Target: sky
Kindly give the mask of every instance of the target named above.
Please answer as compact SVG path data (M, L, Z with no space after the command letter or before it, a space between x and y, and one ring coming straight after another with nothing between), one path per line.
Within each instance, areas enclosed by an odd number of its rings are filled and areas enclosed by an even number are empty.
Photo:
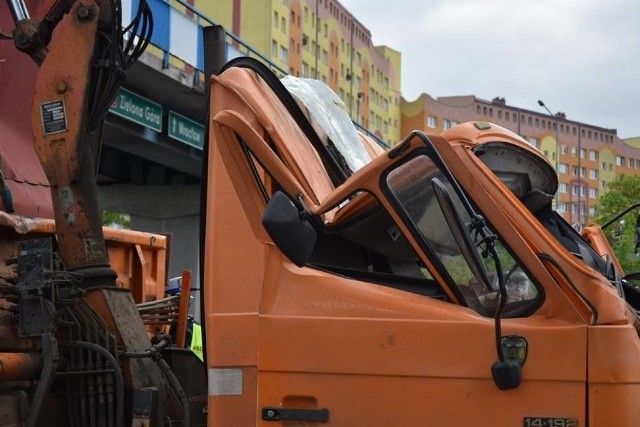
M541 99L553 113L563 111L568 119L606 128L617 129L619 138L640 137L640 0L339 0L370 31L374 45L386 45L402 53L402 92L405 99L412 101L424 92L435 98L442 96L471 95L487 100L498 96L506 98L507 105L543 112L536 102Z

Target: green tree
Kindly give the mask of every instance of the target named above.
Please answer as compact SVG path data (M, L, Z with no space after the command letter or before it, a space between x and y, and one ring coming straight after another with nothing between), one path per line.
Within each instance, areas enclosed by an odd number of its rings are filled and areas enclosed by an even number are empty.
M102 217L102 225L117 228L130 229L131 225L130 215L103 210L101 211Z
M607 192L600 197L598 204L598 214L595 219L597 223L602 224L614 217L615 215L634 204L640 202L640 176L636 175L632 176L620 175L612 182L608 183ZM640 208L632 210L621 219L624 223L611 224L608 228L604 230L626 274L640 271L640 257L634 253L636 226L636 219L640 212Z

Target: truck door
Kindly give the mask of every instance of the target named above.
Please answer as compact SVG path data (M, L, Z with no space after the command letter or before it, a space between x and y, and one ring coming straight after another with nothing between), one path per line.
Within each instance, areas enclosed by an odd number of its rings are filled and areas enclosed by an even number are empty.
M338 206L333 224L317 225L318 239L312 257L305 267L294 266L276 246L268 246L260 310L260 338L258 368L258 411L262 425L394 425L449 426L453 425L546 426L585 425L586 325L552 279L539 258L516 235L496 234L493 221L500 221L499 211L486 218L488 228L493 230L499 262L487 255L487 244L473 230L474 217L467 210L437 155L420 141L411 141L409 148L369 167L383 170L366 184L360 181ZM518 388L501 391L493 381L491 367L497 359L496 323L494 317L498 304L498 274L503 276L509 292L499 335L518 346L512 354L521 364L522 379ZM434 192L434 181L441 183L467 228L452 228ZM464 233L484 265L481 274L453 233ZM363 173L346 181L361 179Z

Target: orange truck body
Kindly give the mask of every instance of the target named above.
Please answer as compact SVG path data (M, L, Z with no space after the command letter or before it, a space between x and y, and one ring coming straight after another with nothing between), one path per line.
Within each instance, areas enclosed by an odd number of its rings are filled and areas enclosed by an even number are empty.
M0 213L0 409L8 411L14 424L101 425L164 425L205 419L208 426L387 426L391 425L568 427L635 426L640 402L640 353L636 309L625 302L621 267L598 226L588 227L584 240L551 212L551 202L558 179L546 159L517 135L489 123L465 123L438 135L413 132L396 146L383 151L371 138L354 132L350 139L339 131L319 135L282 85L248 58L235 61L212 79L207 156L204 244L201 251L207 397L191 383L205 383L190 354L169 366L162 356L177 356L164 336L151 345L134 305L163 298L167 247L163 236L104 228L109 265L117 274L116 287L129 289L132 296L112 286L68 286L61 302L53 278L29 294L31 283L15 285L14 263L20 240L56 234L58 247L82 267L92 264L76 256L97 223L82 211L57 211L65 202L47 196L49 183L66 188L76 184L83 157L73 154L86 148L79 142L91 44L78 21L92 15L93 1L72 2L40 72L10 52L6 57L25 67L24 79L0 63L0 87L13 97L36 85L36 104L63 96L70 108L70 128L63 145L37 134L35 150L27 139L29 107L21 98L16 111L2 98L0 127L16 151L0 143L6 178L16 190L17 216ZM63 226L71 213L82 219L79 232L56 230L53 220L25 216L52 216ZM18 314L16 287L31 312L45 320L35 327ZM120 409L99 407L102 381L110 381L109 397ZM19 158L36 160L36 151L43 166L33 174L20 166ZM64 40L78 42L72 48L84 52L73 65ZM72 282L75 277L56 264L53 276ZM25 415L24 405L33 402L42 417ZM64 315L60 323L33 300ZM90 326L68 320L78 314L86 315ZM59 174L55 165L66 160L70 169ZM2 8L0 25L6 27L10 15ZM306 104L309 115L322 99ZM339 114L320 112L331 123ZM85 361L100 362L100 369L88 368ZM74 83L58 87L60 77ZM8 88L7 79L22 82ZM147 324L150 333L163 330Z
M636 407L640 404L640 345L630 309L608 280L564 247L480 157L478 149L499 144L520 154L517 162L538 158L542 165L536 174L550 167L539 153L518 136L493 124L464 123L440 135L426 135L470 200L538 286L537 301L529 312L502 319L502 336L517 335L526 338L528 350L519 387L501 391L492 380L491 367L496 358L494 319L477 311L446 284L431 256L389 193L389 175L426 149L424 135L416 132L394 148L378 156L337 187L332 184L316 151L270 88L252 70L232 66L212 79L206 237L204 252L205 319L209 384L209 425L317 425L305 413L296 421L272 420L290 410L309 410L320 417L327 415L328 425L626 426L637 425ZM309 264L298 267L283 254L262 225L262 218L276 189L304 202L304 208L316 220L315 227L328 233L358 222L376 200L418 256L420 262L444 292L435 299L387 283L385 274L352 274L349 269ZM415 168L407 168L399 179L402 186L420 177Z

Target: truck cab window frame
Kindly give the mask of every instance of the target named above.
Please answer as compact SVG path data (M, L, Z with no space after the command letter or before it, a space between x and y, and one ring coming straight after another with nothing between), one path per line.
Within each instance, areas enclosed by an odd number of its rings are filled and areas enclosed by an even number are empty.
M437 178L445 183L456 206L467 224L471 220L458 195L449 181L454 178L441 161L433 148L428 146L416 150L381 175L380 186L396 211L410 230L423 251L439 274L462 304L487 317L493 317L499 301L497 281L491 260L480 250L490 281L489 287L482 284L487 282L474 274L457 247L435 198L432 193L428 206L419 204L426 201L427 193L432 192L430 184L433 178ZM509 294L504 317L525 317L530 315L541 306L544 300L544 290L535 280L506 244L504 239L496 233L494 228L487 224L489 228L497 237L495 244L505 270L504 276ZM468 194L461 189L467 199L474 205ZM439 223L429 224L437 218ZM421 168L416 162L424 162ZM399 187L404 183L405 187L404 191ZM475 241L478 245L482 242Z

